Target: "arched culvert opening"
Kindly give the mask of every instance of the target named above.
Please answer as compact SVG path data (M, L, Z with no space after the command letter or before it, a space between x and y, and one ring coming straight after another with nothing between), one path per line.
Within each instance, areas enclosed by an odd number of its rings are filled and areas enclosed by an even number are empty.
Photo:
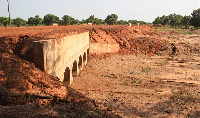
M89 49L87 49L87 55L89 55Z
M82 56L80 54L79 58L79 62L78 65L79 69L82 69L83 59L82 61Z
M67 84L68 86L70 83L70 79L73 79L71 78L70 77L70 71L69 67L66 67L64 74L64 79L63 83Z
M77 72L77 63L76 59L73 63L72 74L73 77L76 77L78 75Z
M83 59L83 63L85 63L86 59L86 53L84 51Z

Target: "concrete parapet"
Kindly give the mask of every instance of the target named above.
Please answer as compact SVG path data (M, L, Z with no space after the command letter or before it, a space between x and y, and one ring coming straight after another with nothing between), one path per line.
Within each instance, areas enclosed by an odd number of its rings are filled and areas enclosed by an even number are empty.
M109 53L113 53L118 52L120 48L119 45L120 44L104 44L94 43L90 43L90 52L91 54L95 53L96 54Z
M85 33L78 34L57 39L44 40L36 41L34 43L34 62L36 66L37 67L51 75L57 77L63 82L70 84L73 82L73 75L78 75L80 70L82 70L83 66L87 63L87 54L89 47L89 32L85 32ZM72 74L75 73L77 74Z

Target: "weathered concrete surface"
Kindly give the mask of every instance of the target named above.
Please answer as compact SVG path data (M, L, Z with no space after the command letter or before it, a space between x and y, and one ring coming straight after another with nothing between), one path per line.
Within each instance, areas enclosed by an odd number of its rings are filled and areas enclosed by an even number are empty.
M91 54L95 53L96 54L109 53L113 53L118 52L120 48L119 45L120 44L104 44L94 43L90 43L90 52Z
M83 67L83 65L86 65L87 61L87 54L89 47L89 32L79 34L65 37L58 39L42 40L34 42L34 62L36 66L37 67L51 75L59 78L61 82L65 82L70 85L73 81L73 75L75 76L79 74L79 71L81 71Z

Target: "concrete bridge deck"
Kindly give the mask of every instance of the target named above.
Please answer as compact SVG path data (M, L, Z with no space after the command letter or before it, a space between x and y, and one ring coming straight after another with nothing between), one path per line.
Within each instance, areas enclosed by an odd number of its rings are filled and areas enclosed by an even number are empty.
M55 77L57 77L63 82L69 85L71 85L73 81L73 76L77 76L81 70L82 70L83 66L87 64L87 55L89 51L89 32L85 32L85 33L78 34L70 36L68 36L58 39L43 40L37 41L34 42L33 51L34 49L34 62L36 66L37 67L51 75Z

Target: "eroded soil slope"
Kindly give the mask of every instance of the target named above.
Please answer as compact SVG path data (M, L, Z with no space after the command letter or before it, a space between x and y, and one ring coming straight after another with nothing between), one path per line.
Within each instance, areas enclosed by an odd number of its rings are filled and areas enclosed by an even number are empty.
M158 51L167 43L165 38L163 37L156 36L156 31L152 29L148 26L135 26L131 27L125 26L117 28L93 28L90 32L90 42L95 43L109 43L113 44L114 43L118 43L120 47L120 52L123 53L127 54L127 53L131 54L135 54L140 53L147 54L151 55Z

